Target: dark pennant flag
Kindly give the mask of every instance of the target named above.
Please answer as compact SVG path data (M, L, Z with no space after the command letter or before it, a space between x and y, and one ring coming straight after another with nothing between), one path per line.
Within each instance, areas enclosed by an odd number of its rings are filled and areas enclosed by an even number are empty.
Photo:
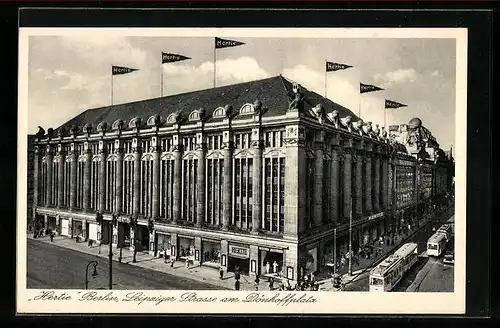
M385 108L394 108L407 107L407 105L399 103L394 101L388 100L386 98L385 103Z
M364 93L378 91L383 90L385 90L381 88L373 85L371 85L360 83L360 93Z
M170 53L166 53L162 52L162 64L167 63L176 62L190 59L192 58L188 57L182 55Z
M215 49L225 48L230 47L234 47L242 45L246 44L245 43L237 41L219 38L217 36L215 39Z
M112 75L119 75L131 73L132 72L140 70L138 69L130 68L117 66L112 66Z
M351 68L352 66L344 64L331 62L327 61L326 64L326 72L330 72L340 70L344 70L348 68Z

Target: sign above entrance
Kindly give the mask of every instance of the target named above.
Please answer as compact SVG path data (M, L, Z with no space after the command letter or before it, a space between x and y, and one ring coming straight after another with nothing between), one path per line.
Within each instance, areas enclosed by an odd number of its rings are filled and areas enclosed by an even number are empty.
M249 248L239 246L229 245L229 255L233 257L241 258L245 259L249 258Z
M375 214L368 217L367 220L367 221L382 217L384 216L384 212L380 212L380 213Z

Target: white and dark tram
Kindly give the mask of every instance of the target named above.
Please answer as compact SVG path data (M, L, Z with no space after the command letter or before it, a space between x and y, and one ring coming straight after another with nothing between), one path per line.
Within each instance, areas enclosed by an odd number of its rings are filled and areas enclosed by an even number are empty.
M383 292L390 291L397 285L403 276L416 262L418 258L418 245L415 243L406 243L400 247L397 251L387 257L370 271L369 284L369 291L379 291Z
M428 239L427 244L427 255L430 256L439 257L445 249L449 239L448 234L442 231L438 231L435 233Z

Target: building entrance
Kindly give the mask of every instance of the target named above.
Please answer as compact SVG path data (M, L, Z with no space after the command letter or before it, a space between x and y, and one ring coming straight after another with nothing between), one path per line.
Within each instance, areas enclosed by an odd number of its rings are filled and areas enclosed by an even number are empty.
M105 245L109 244L110 238L109 234L110 232L110 226L108 221L104 221L101 225L101 235L99 236L97 236L101 238L101 244Z
M229 256L228 259L228 271L231 272L235 272L237 271L242 274L248 275L249 273L249 259L243 259Z
M118 247L122 247L126 248L131 246L130 239L130 225L127 223L122 222L118 222Z
M283 263L283 254L281 253L270 251L262 251L261 256L262 260L261 267L261 272L265 274L268 274L277 273L281 272Z
M147 226L138 225L136 231L135 242L135 246L137 251L148 251L149 249L149 231L147 227Z

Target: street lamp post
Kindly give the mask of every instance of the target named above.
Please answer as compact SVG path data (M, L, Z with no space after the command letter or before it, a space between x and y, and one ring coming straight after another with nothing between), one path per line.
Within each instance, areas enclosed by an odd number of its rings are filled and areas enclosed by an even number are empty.
M97 270L98 262L94 260L95 261L91 261L87 264L86 268L85 285L85 289L88 289L88 274L89 268L92 264L93 268L92 277L94 277L94 278L98 275Z
M108 231L109 235L109 281L109 288L111 291L112 287L112 260L113 254L112 250L113 236L113 227L116 225L117 221L117 216L113 213L112 218L112 219L109 223L109 227Z

